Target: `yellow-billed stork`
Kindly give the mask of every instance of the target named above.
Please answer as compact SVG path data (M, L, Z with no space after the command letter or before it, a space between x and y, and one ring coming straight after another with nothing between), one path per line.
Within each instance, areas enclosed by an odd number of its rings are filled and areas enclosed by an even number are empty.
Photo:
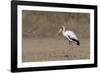
M62 31L62 35L66 38L68 39L69 43L70 49L73 49L73 42L77 42L76 43L79 47L80 43L79 39L73 31L69 30L65 30L65 28L63 24L61 28L60 28L58 33L56 34L59 35Z

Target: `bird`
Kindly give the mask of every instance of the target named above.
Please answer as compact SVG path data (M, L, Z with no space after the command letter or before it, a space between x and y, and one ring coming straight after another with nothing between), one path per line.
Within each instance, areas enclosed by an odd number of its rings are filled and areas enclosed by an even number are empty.
M70 30L66 30L64 25L62 25L61 28L60 28L58 33L57 34L58 36L61 32L62 34L69 42L69 46L72 46L69 48L73 49L73 43L77 43L75 44L79 46L80 44L79 38L77 36L74 32Z

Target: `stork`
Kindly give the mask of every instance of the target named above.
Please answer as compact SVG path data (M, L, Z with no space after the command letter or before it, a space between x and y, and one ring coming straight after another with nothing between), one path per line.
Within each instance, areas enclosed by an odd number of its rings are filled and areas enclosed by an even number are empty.
M70 30L65 30L65 28L63 24L61 28L60 28L58 33L56 34L59 35L62 31L62 34L67 40L68 38L69 44L70 49L73 49L73 43L77 43L75 44L79 46L80 44L80 42L78 38L74 32Z

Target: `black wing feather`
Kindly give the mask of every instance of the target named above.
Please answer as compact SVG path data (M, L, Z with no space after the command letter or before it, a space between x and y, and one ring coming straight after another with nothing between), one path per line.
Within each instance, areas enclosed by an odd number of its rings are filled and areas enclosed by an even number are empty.
M79 44L80 46L80 41L76 39L72 38L69 36L68 35L69 39L70 39L76 42L78 46Z

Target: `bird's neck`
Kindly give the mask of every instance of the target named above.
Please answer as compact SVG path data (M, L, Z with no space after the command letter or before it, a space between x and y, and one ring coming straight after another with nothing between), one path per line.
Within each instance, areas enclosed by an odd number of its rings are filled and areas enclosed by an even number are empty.
M65 26L62 31L63 36L65 32Z

